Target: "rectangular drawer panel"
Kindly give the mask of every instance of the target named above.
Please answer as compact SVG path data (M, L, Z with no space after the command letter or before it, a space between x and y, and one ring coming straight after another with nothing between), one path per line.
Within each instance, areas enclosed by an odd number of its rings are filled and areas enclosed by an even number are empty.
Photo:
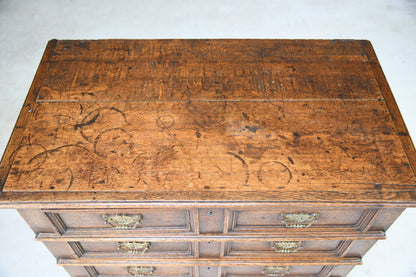
M236 256L259 257L271 256L274 257L281 255L285 256L290 255L303 255L324 256L340 255L342 252L344 244L349 242L333 240L319 241L280 241L276 240L271 242L263 241L235 241L226 243L224 256Z
M256 276L260 277L261 276L319 276L319 274L325 270L326 270L331 266L264 266L236 266L232 267L224 267L223 270L222 277L229 277ZM275 274L277 275L266 275L267 274Z
M189 242L155 242L133 241L109 241L101 242L85 241L79 243L85 252L84 256L92 256L97 257L101 256L106 257L110 256L111 257L117 256L121 257L125 256L149 257L194 257L193 243Z
M80 210L75 209L73 210L49 210L45 211L48 217L61 234L70 231L111 231L129 231L149 233L178 232L194 232L193 215L193 210L177 209L170 210L166 209L153 209L105 210L88 210L90 209Z
M70 258L74 259L81 258L95 258L99 259L112 258L138 258L136 259L145 258L191 258L195 257L197 244L193 242L178 241L158 242L128 241L48 241L44 243L56 258Z
M282 210L262 209L237 209L230 211L229 232L271 232L291 228L297 229L314 228L318 229L335 228L344 229L354 231L359 231L366 230L369 225L378 213L378 210L350 209L330 209L332 210L310 208L305 210L295 209Z
M179 266L166 266L148 267L146 266L142 268L150 268L149 270L153 273L149 276L156 277L162 276L177 277L188 277L195 276L193 267ZM124 266L93 266L98 274L98 276L103 277L124 276L122 277L133 276L135 272L140 272L140 270L135 268L135 266L130 267Z

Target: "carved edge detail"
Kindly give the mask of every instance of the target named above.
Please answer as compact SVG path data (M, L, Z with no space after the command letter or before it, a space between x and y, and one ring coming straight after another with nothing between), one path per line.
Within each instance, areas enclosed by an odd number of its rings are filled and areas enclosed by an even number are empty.
M356 225L359 231L364 232L368 231L371 226L371 225L376 218L379 213L380 213L380 209L373 209L369 210L365 210L362 215L357 222Z
M68 228L65 224L61 217L60 218L59 214L50 212L45 212L46 217L47 217L52 224L56 231L62 235L63 234L68 230Z
M329 277L332 272L335 268L334 266L324 266L320 272L319 271L318 277Z
M341 257L345 255L348 250L349 250L353 243L353 241L351 240L343 240L345 241L341 241L333 251L335 255Z
M79 258L83 256L86 252L83 248L79 242L70 242L72 241L68 242L68 244L74 252L77 257Z
M84 268L91 277L98 277L99 275L99 274L96 269L92 266L84 266Z

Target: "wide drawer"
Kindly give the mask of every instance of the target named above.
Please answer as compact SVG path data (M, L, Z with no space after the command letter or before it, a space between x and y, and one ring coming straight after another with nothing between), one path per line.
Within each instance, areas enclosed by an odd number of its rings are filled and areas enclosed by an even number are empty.
M359 240L355 241L349 240L283 241L234 241L222 242L208 241L204 242L170 241L107 241L43 241L57 259L71 264L75 262L92 264L118 261L122 262L139 261L157 263L157 261L167 261L171 263L180 260L192 264L196 264L195 258L199 258L199 262L210 260L220 259L225 262L254 260L262 262L266 259L271 262L281 262L286 261L287 263L300 262L313 259L319 263L326 261L330 263L342 261L343 257L362 257L377 240Z
M352 269L353 265L339 265L335 266L327 265L309 265L302 266L298 265L290 266L227 266L223 267L214 265L210 266L177 266L173 265L165 266L99 266L65 266L65 268L72 276L85 277L125 277L129 276L152 277L160 277L164 276L175 277L239 277L247 276L254 277L276 277L280 276L291 277L316 277L345 276Z
M181 209L128 209L124 210L104 209L66 209L64 210L44 210L47 216L54 226L61 234L69 232L87 233L93 235L97 232L105 232L110 231L113 233L120 232L124 233L128 232L141 233L192 233L195 231L194 224L194 215L193 210Z
M249 232L262 232L266 233L273 232L277 232L283 229L318 229L315 231L323 231L326 229L336 229L348 231L367 231L380 210L375 209L362 209L358 208L338 209L301 208L295 209L270 209L266 208L248 209L241 209L234 209L229 211L228 232L240 233Z
M221 259L225 261L255 259L267 259L271 261L303 261L311 258L321 262L325 260L331 261L335 259L342 260L342 257L362 257L377 240L324 240L282 241L274 240L270 242L266 241L228 241L224 242L208 241L192 241L174 240L168 241L121 241L94 240L68 241L44 241L44 243L57 259L65 259L69 262L83 261L93 265L97 261L103 262L115 260L122 261L130 260L141 261L153 261L162 260L171 262L180 259L192 262L192 258L207 259Z
M44 210L47 216L59 233L63 234L68 232L72 234L78 233L81 237L83 233L94 236L111 230L113 235L119 232L125 233L129 231L136 234L187 233L198 233L198 229L202 233L277 233L283 230L298 229L310 229L313 233L327 231L358 232L366 232L381 211L377 209L345 208L331 209L303 208L293 209L258 208L248 209L244 208L228 209L223 213L219 208L217 212L207 212L208 216L203 217L204 213L200 212L196 217L196 210L190 209L143 209L76 209L54 210Z

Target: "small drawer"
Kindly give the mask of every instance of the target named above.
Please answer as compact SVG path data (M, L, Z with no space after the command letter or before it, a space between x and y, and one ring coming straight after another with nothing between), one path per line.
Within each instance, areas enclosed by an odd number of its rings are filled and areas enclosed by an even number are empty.
M87 232L92 234L101 232L124 233L128 232L135 233L193 233L195 229L193 219L193 210L175 209L137 209L119 210L105 209L101 210L91 209L67 209L63 210L44 210L45 214L60 233L70 232L75 235L79 233L81 234Z
M319 276L322 271L326 269L326 266L317 266L245 266L223 267L223 277L229 277L254 276L258 277L263 276L269 277L276 276Z
M226 243L224 257L236 257L240 256L245 257L266 257L289 256L340 256L353 241L326 240L308 241L289 241L274 240L270 241L234 241Z
M135 241L100 242L85 241L80 243L86 254L86 256L97 257L117 256L120 257L128 256L147 257L193 257L195 256L193 243L189 242L157 242Z
M235 209L230 211L229 232L237 232L241 233L248 232L276 232L285 229L317 229L321 230L330 229L339 229L345 231L366 231L377 214L379 210L373 209L368 210L362 209L318 209L299 210L291 209L280 210L274 209Z
M195 257L196 250L196 246L194 242L174 241L155 242L145 241L125 241L122 240L118 241L74 241L70 242L62 241L46 241L45 244L56 257L62 258L66 257L89 258L154 258L188 258Z

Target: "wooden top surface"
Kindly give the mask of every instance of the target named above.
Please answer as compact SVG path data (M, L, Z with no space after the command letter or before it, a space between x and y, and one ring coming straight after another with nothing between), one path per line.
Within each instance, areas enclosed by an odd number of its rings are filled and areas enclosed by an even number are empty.
M416 203L415 151L371 46L368 41L310 40L129 40L53 41L49 43L1 164L0 171L0 185L4 185L1 201L20 202L30 201L121 200L215 200L332 201Z

